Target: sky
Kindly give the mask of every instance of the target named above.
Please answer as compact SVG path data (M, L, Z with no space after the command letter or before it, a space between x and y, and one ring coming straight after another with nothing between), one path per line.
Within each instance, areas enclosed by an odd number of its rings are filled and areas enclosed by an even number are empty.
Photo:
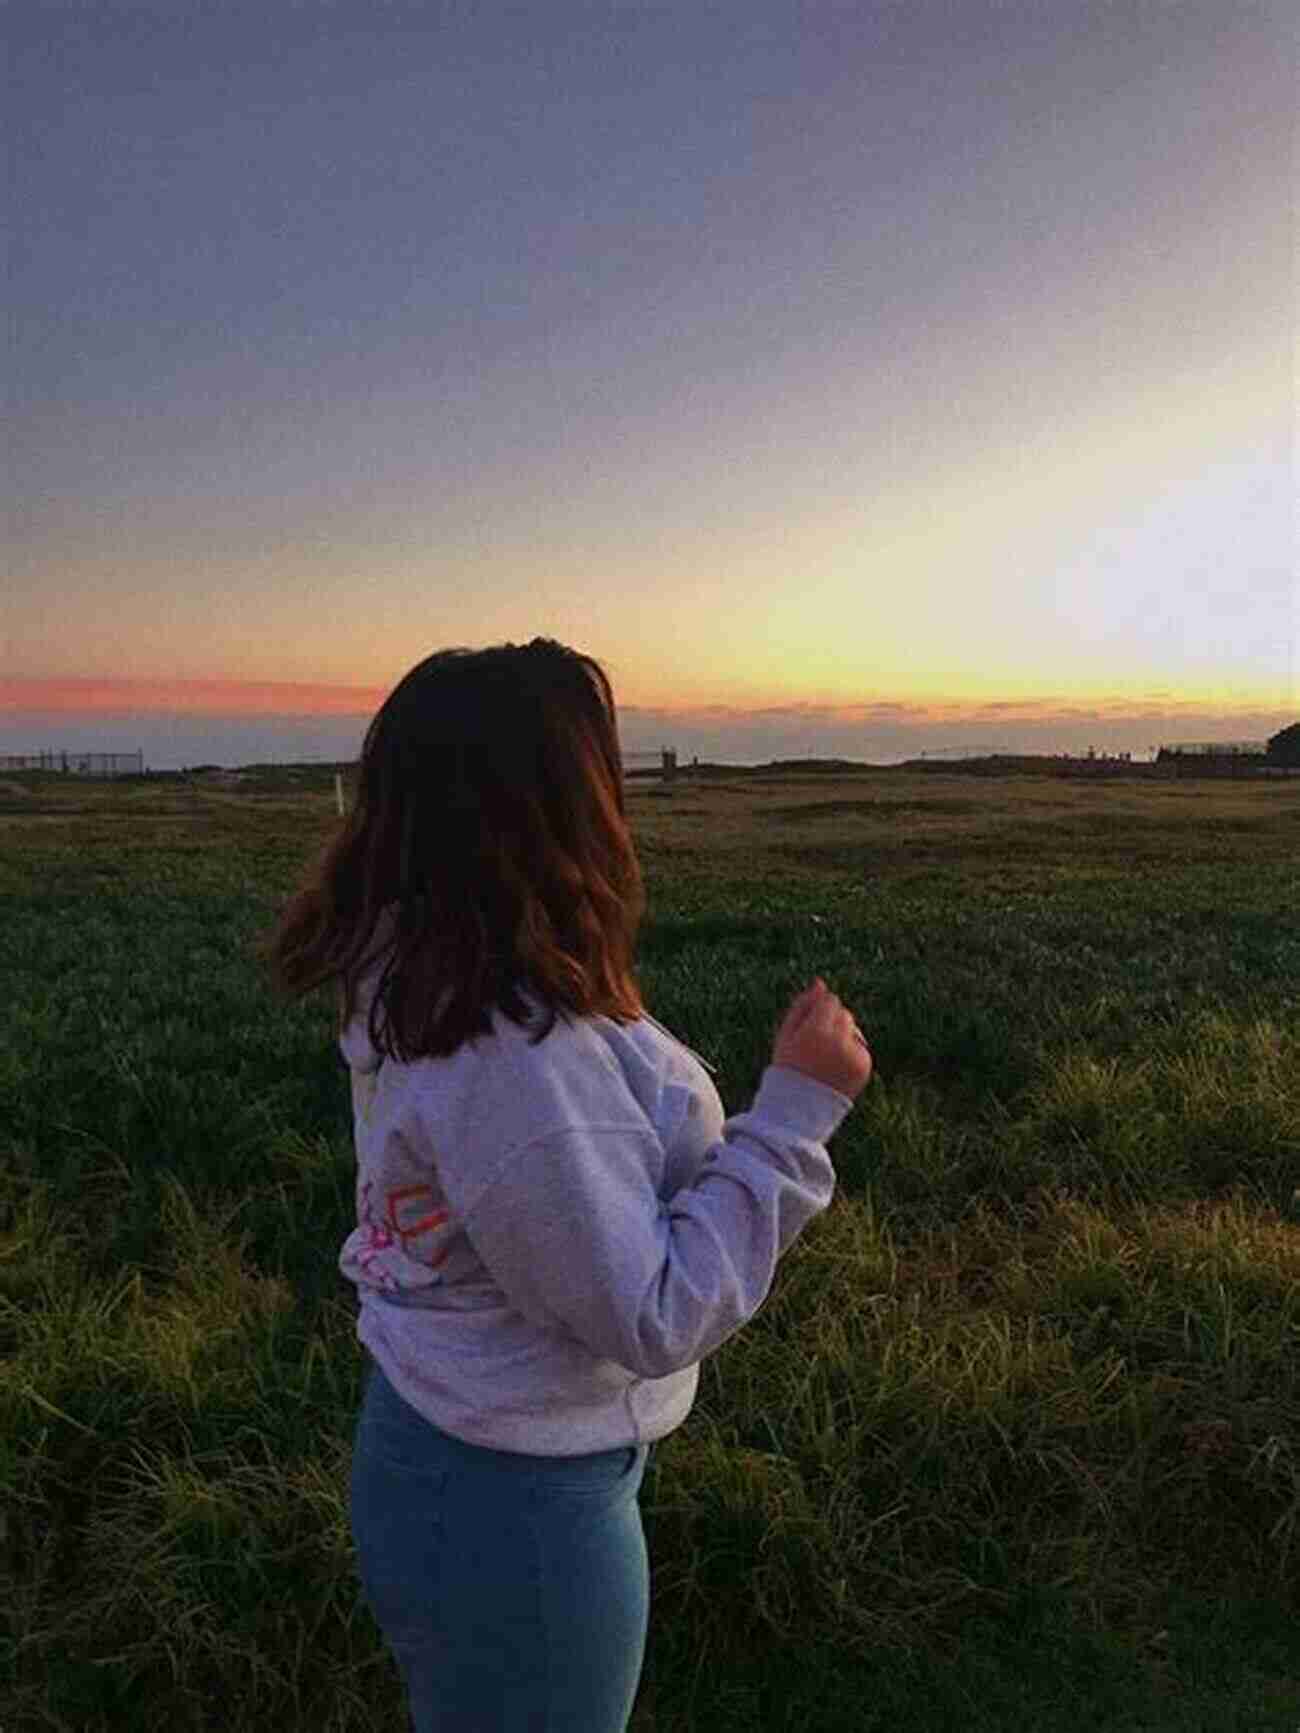
M803 754L889 761L927 749L1146 750L1163 739L1262 738L1298 716L1296 139L1300 14L1284 0L726 0L405 4L398 0L11 0L7 8L8 344L5 585L0 604L0 751L143 748L154 765L353 755L368 717L405 670L434 648L555 637L599 658L615 686L624 745L747 762Z

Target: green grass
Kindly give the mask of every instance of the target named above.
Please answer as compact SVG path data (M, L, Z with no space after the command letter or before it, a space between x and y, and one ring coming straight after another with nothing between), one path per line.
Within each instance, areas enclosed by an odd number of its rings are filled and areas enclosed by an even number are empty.
M1300 927L1295 908L1299 791L1294 783L1066 783L876 772L854 777L726 777L630 795L651 896L640 973L653 1012L716 1062L728 1111L746 1106L789 994L820 972L853 1008L873 1044L879 1074L833 1142L838 1197L793 1248L759 1317L706 1363L693 1415L653 1452L642 1497L653 1574L652 1634L635 1733L795 1729L1087 1733L1296 1733L1300 1718ZM0 1720L2 1730L366 1733L402 1724L397 1681L355 1590L344 1499L360 1364L351 1299L334 1266L352 1205L348 1102L325 1002L285 1010L268 995L252 947L332 817L332 775L265 772L227 789L148 779L113 787L26 776L0 788L0 932L6 988L0 1042Z

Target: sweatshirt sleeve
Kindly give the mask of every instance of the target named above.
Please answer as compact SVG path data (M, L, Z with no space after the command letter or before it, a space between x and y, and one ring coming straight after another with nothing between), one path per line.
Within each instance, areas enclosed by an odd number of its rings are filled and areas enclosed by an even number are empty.
M779 1257L814 1215L828 1207L835 1175L824 1144L852 1107L851 1099L791 1068L769 1065L749 1110L728 1119L693 1183L661 1202L650 1177L662 1165L662 1150L650 1122L556 1127L518 1146L465 1216L465 1232L489 1272L513 1306L538 1325L567 1330L593 1353L644 1377L660 1377L694 1364L725 1341L759 1309L770 1289Z

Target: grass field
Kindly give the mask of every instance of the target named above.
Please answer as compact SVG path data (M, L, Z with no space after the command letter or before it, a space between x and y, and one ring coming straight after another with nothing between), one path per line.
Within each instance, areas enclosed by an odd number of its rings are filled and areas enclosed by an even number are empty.
M727 1110L746 1107L789 995L819 972L858 1014L879 1073L833 1142L838 1196L781 1264L773 1294L756 1319L705 1365L695 1412L653 1452L641 1497L653 1569L651 1640L634 1733L948 1733L1298 1733L1300 1699L1300 782L1069 782L877 771L635 783L629 796L650 894L639 965L649 1008L714 1062ZM343 1496L361 1362L335 1258L352 1210L348 1097L324 1001L286 1011L269 995L252 947L333 818L332 775L281 770L228 786L15 778L0 788L0 1730L388 1733L401 1724L397 1681L355 1593Z

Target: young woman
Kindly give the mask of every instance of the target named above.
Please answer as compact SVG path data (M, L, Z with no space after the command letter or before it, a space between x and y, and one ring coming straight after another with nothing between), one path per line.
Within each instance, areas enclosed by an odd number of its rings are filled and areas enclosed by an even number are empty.
M357 1161L356 1220L339 1263L360 1294L358 1333L371 1362L355 1443L350 1506L364 1595L401 1668L417 1733L621 1733L628 1723L642 1665L648 1621L648 1566L637 1498L650 1445L684 1422L696 1393L699 1363L752 1316L768 1294L779 1256L831 1197L835 1178L825 1146L871 1075L871 1055L849 1012L818 978L789 1005L751 1108L727 1120L704 1063L643 1009L632 966L644 891L626 819L613 695L599 663L548 639L435 654L411 670L381 706L364 740L357 804L280 923L272 949L277 975L291 994L336 982L343 1000L342 1050L351 1071Z

